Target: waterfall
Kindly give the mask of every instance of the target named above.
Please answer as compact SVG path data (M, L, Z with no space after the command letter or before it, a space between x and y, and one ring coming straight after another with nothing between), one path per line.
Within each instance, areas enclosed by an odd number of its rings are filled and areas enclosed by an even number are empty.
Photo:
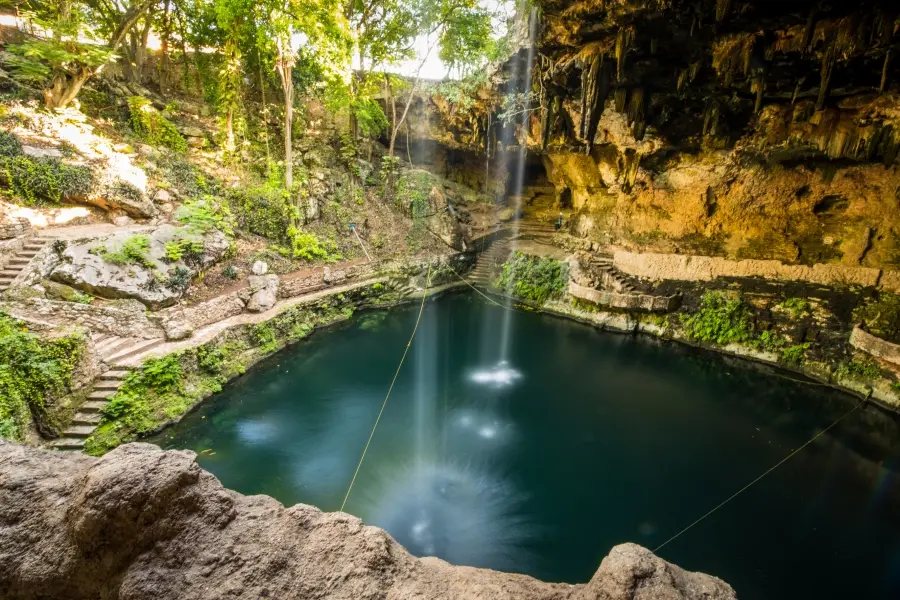
M510 231L510 240L508 260L512 257L516 250L519 231L519 221L521 210L522 195L524 188L527 151L527 141L530 119L532 75L536 42L537 22L537 8L532 8L529 16L528 27L528 41L526 45L526 58L524 70L520 69L519 60L515 61L513 65L511 84L511 93L523 95L524 103L520 114L516 115L513 122L516 126L504 128L504 149L514 142L516 130L520 132L521 143L516 144L517 150L513 167L511 185L506 188L512 191L513 207L514 211ZM503 312L500 335L499 360L499 367L503 367L508 363L510 347L513 315L511 294L512 290L507 287L505 295L506 308Z

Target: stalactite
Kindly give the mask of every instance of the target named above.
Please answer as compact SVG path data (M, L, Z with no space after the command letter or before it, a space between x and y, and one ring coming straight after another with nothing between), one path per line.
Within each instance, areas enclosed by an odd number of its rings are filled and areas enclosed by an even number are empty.
M702 65L702 61L697 61L690 64L689 69L689 79L692 83L696 78Z
M702 133L704 137L709 136L715 136L718 131L718 126L720 111L718 100L710 99L705 106L703 115L704 119Z
M800 89L803 79L801 78L796 84L792 95L791 102L792 105L796 104Z
M760 111L762 106L763 96L766 85L765 79L763 76L759 76L754 78L751 84L751 91L755 91L756 95L754 109L754 113L758 114Z
M656 55L658 51L658 41L655 37L651 39L650 48L650 54L652 55Z
M634 38L634 30L630 27L620 27L617 33L615 48L615 55L617 63L617 69L616 78L617 82L622 82L624 79L625 61L626 57Z
M581 103L582 111L580 125L580 135L586 142L588 151L590 151L611 85L610 66L602 52L595 52L589 57L582 71L581 96Z
M880 93L884 93L886 90L889 71L892 54L892 49L889 47L885 54L882 70L882 74L879 89Z
M826 45L822 58L820 84L818 96L816 103L816 111L824 110L825 102L828 96L828 90L836 59L836 45L833 36Z
M560 96L552 95L548 102L543 112L542 123L542 149L546 150L550 139L553 133L553 124L560 107Z
M646 128L645 113L645 95L643 87L636 87L631 92L628 108L627 119L633 130L633 134L636 140L642 140L644 136Z
M688 77L688 70L680 70L677 80L676 90L680 96L682 94L685 88Z
M802 47L801 53L806 54L810 51L813 37L815 30L818 17L818 12L815 7L810 11L803 34L801 49Z
M625 150L624 159L622 163L623 189L624 193L630 193L633 189L640 166L641 154L634 149L629 148Z
M627 88L622 87L616 89L614 99L616 113L617 112L621 113L625 112L626 106L627 97L628 93Z
M723 21L728 14L730 10L730 0L716 0L716 20L719 22Z

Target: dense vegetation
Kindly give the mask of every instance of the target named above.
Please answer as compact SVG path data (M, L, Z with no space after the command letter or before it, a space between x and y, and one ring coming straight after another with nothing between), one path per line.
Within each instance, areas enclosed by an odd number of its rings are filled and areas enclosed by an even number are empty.
M513 255L503 266L501 274L495 285L510 294L532 303L542 305L550 299L561 296L564 292L568 283L568 269L566 264L555 259L531 256L516 251Z
M47 410L50 399L69 391L73 374L82 354L85 339L76 334L47 340L30 331L21 323L0 312L0 437L21 441L32 417L39 428L52 427Z

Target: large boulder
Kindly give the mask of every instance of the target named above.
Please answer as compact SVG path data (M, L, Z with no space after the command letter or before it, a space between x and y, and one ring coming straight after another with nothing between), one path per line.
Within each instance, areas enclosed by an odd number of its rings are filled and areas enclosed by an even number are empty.
M435 558L416 559L385 532L343 512L325 513L303 503L287 508L268 496L245 496L225 489L214 476L200 468L192 451L164 451L150 444L125 444L99 459L74 453L47 452L0 441L0 589L5 600L42 598L160 600L242 598L414 599L549 600L735 600L735 594L727 584L708 575L686 572L630 544L614 548L588 585L544 583L527 576L452 565Z
M104 298L135 298L151 309L156 309L174 304L185 292L196 273L213 265L223 257L231 244L223 233L214 230L203 236L196 236L196 241L202 241L203 251L174 261L167 258L167 250L184 238L186 230L170 225L165 225L152 229L117 233L99 238L82 239L70 243L60 254L60 261L50 275L51 279ZM132 257L123 262L117 255L129 244L133 243L135 236L146 236L147 249L140 258Z

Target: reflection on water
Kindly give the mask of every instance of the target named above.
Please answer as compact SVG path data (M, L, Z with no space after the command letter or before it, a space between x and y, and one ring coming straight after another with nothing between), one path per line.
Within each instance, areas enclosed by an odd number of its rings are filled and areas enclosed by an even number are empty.
M848 411L857 400L828 388L802 385L753 366L646 339L603 333L582 325L535 314L518 315L508 364L498 363L501 311L473 296L452 296L426 305L416 344L399 376L346 508L369 523L381 525L417 555L433 554L456 563L518 571L552 581L587 582L611 546L629 540L653 548L735 492ZM850 599L897 600L900 592L900 420L869 406L858 410L731 503L664 548L663 557L687 569L709 572L733 584L742 600ZM320 333L255 368L154 440L167 447L195 449L202 465L239 493L266 493L289 505L302 502L338 511L417 316L418 306L352 322L340 329Z
M419 556L438 556L454 564L483 566L501 570L521 570L528 563L526 545L530 531L520 512L523 497L507 480L483 468L442 463L426 463L418 466L404 468L380 475L371 486L363 512L368 522L383 527L411 552Z

